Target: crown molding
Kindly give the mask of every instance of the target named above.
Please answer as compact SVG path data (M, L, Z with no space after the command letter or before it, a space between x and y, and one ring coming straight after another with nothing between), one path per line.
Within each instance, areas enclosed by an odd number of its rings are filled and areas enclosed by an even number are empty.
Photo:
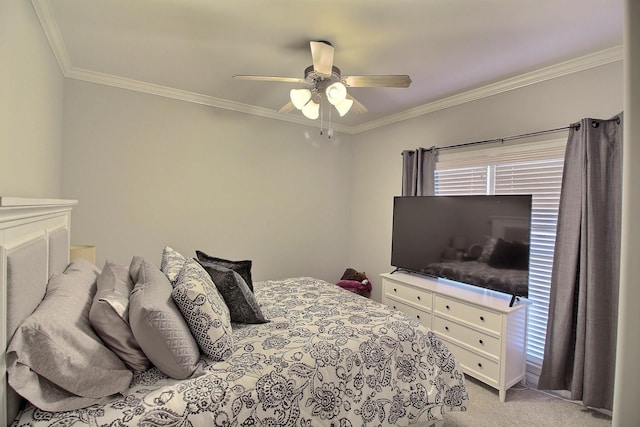
M319 123L310 121L300 115L283 114L273 110L155 84L73 67L50 4L50 0L31 0L32 4L54 54L65 77L174 99L288 122L310 126L320 127ZM356 126L332 125L335 131L350 134L356 134L417 117L448 108L491 96L618 61L623 60L623 48L621 45L543 68L481 87L437 100L423 105Z
M32 5L44 31L46 37L50 45L55 57L64 76L68 78L68 73L72 66L71 61L69 56L50 4L50 0L31 0Z
M72 67L64 74L68 78L135 91L198 104L259 116L271 119L320 127L319 123L313 122L301 116L283 114L273 110L192 92L155 84L97 72L78 68ZM349 129L344 126L334 124L330 127L339 132L348 133Z
M68 78L139 92L213 107L262 117L320 128L320 121L311 121L305 117L291 114L284 114L274 110L214 97L197 93L141 81L79 68L72 67L64 74ZM335 131L345 133L353 133L350 127L333 123L330 127Z
M352 132L355 134L424 115L441 110L520 88L593 68L615 62L623 60L623 49L621 45L543 68L478 88L431 102L396 114L390 115L381 119L365 123L352 128Z

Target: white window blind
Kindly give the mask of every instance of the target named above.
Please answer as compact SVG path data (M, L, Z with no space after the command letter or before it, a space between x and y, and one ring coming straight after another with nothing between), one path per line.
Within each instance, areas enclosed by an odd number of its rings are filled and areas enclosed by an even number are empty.
M537 144L541 149L532 149L533 143L522 150L512 147L497 154L495 149L484 152L476 150L471 154L457 153L453 156L447 156L438 163L435 175L435 195L486 194L532 194L532 209L529 282L529 299L532 303L529 310L527 352L528 362L540 366L542 362L546 332L549 295L560 191L562 178L564 147L564 139Z

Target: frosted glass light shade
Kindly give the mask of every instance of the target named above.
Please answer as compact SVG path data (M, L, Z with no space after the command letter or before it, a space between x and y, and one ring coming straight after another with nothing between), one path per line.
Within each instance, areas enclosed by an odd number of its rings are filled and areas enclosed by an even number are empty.
M326 92L327 100L333 105L337 105L345 100L347 93L346 87L340 82L335 82L326 88Z
M349 111L353 104L353 100L349 99L344 99L343 101L336 105L335 106L336 109L341 117L342 117Z
M320 104L314 102L313 100L309 100L306 104L302 109L302 112L304 116L308 118L313 120L318 119L319 115Z
M290 92L290 98L292 103L297 110L302 110L304 106L308 103L312 95L310 89L292 89Z

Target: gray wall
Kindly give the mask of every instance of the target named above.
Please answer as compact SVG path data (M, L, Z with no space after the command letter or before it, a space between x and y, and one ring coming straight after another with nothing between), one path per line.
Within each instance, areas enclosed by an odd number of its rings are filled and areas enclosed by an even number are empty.
M162 248L168 244L188 256L197 248L219 257L252 259L254 276L258 279L271 279L308 274L335 282L348 265L348 232L351 150L340 134L328 141L309 127L69 79L66 84L64 118L63 197L80 200L73 214L72 242L97 246L97 262L100 266L107 257L121 263L128 263L133 255L142 255L159 264Z
M62 132L62 110L64 79L32 7L30 1L0 1L0 117L0 196L53 198L60 197L60 179Z

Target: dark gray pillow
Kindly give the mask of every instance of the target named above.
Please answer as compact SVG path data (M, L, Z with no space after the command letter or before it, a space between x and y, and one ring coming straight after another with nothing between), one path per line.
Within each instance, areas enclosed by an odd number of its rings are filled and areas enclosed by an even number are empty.
M201 251L196 250L196 254L198 259L203 266L206 264L211 265L215 265L231 269L237 272L243 279L249 288L253 293L253 284L251 274L252 260L233 261L215 257L213 257Z
M239 323L255 324L260 323L267 323L268 321L261 312L260 307L254 295L240 274L233 270L222 266L200 262L206 272L208 273L216 287L222 296L229 310L231 321Z

